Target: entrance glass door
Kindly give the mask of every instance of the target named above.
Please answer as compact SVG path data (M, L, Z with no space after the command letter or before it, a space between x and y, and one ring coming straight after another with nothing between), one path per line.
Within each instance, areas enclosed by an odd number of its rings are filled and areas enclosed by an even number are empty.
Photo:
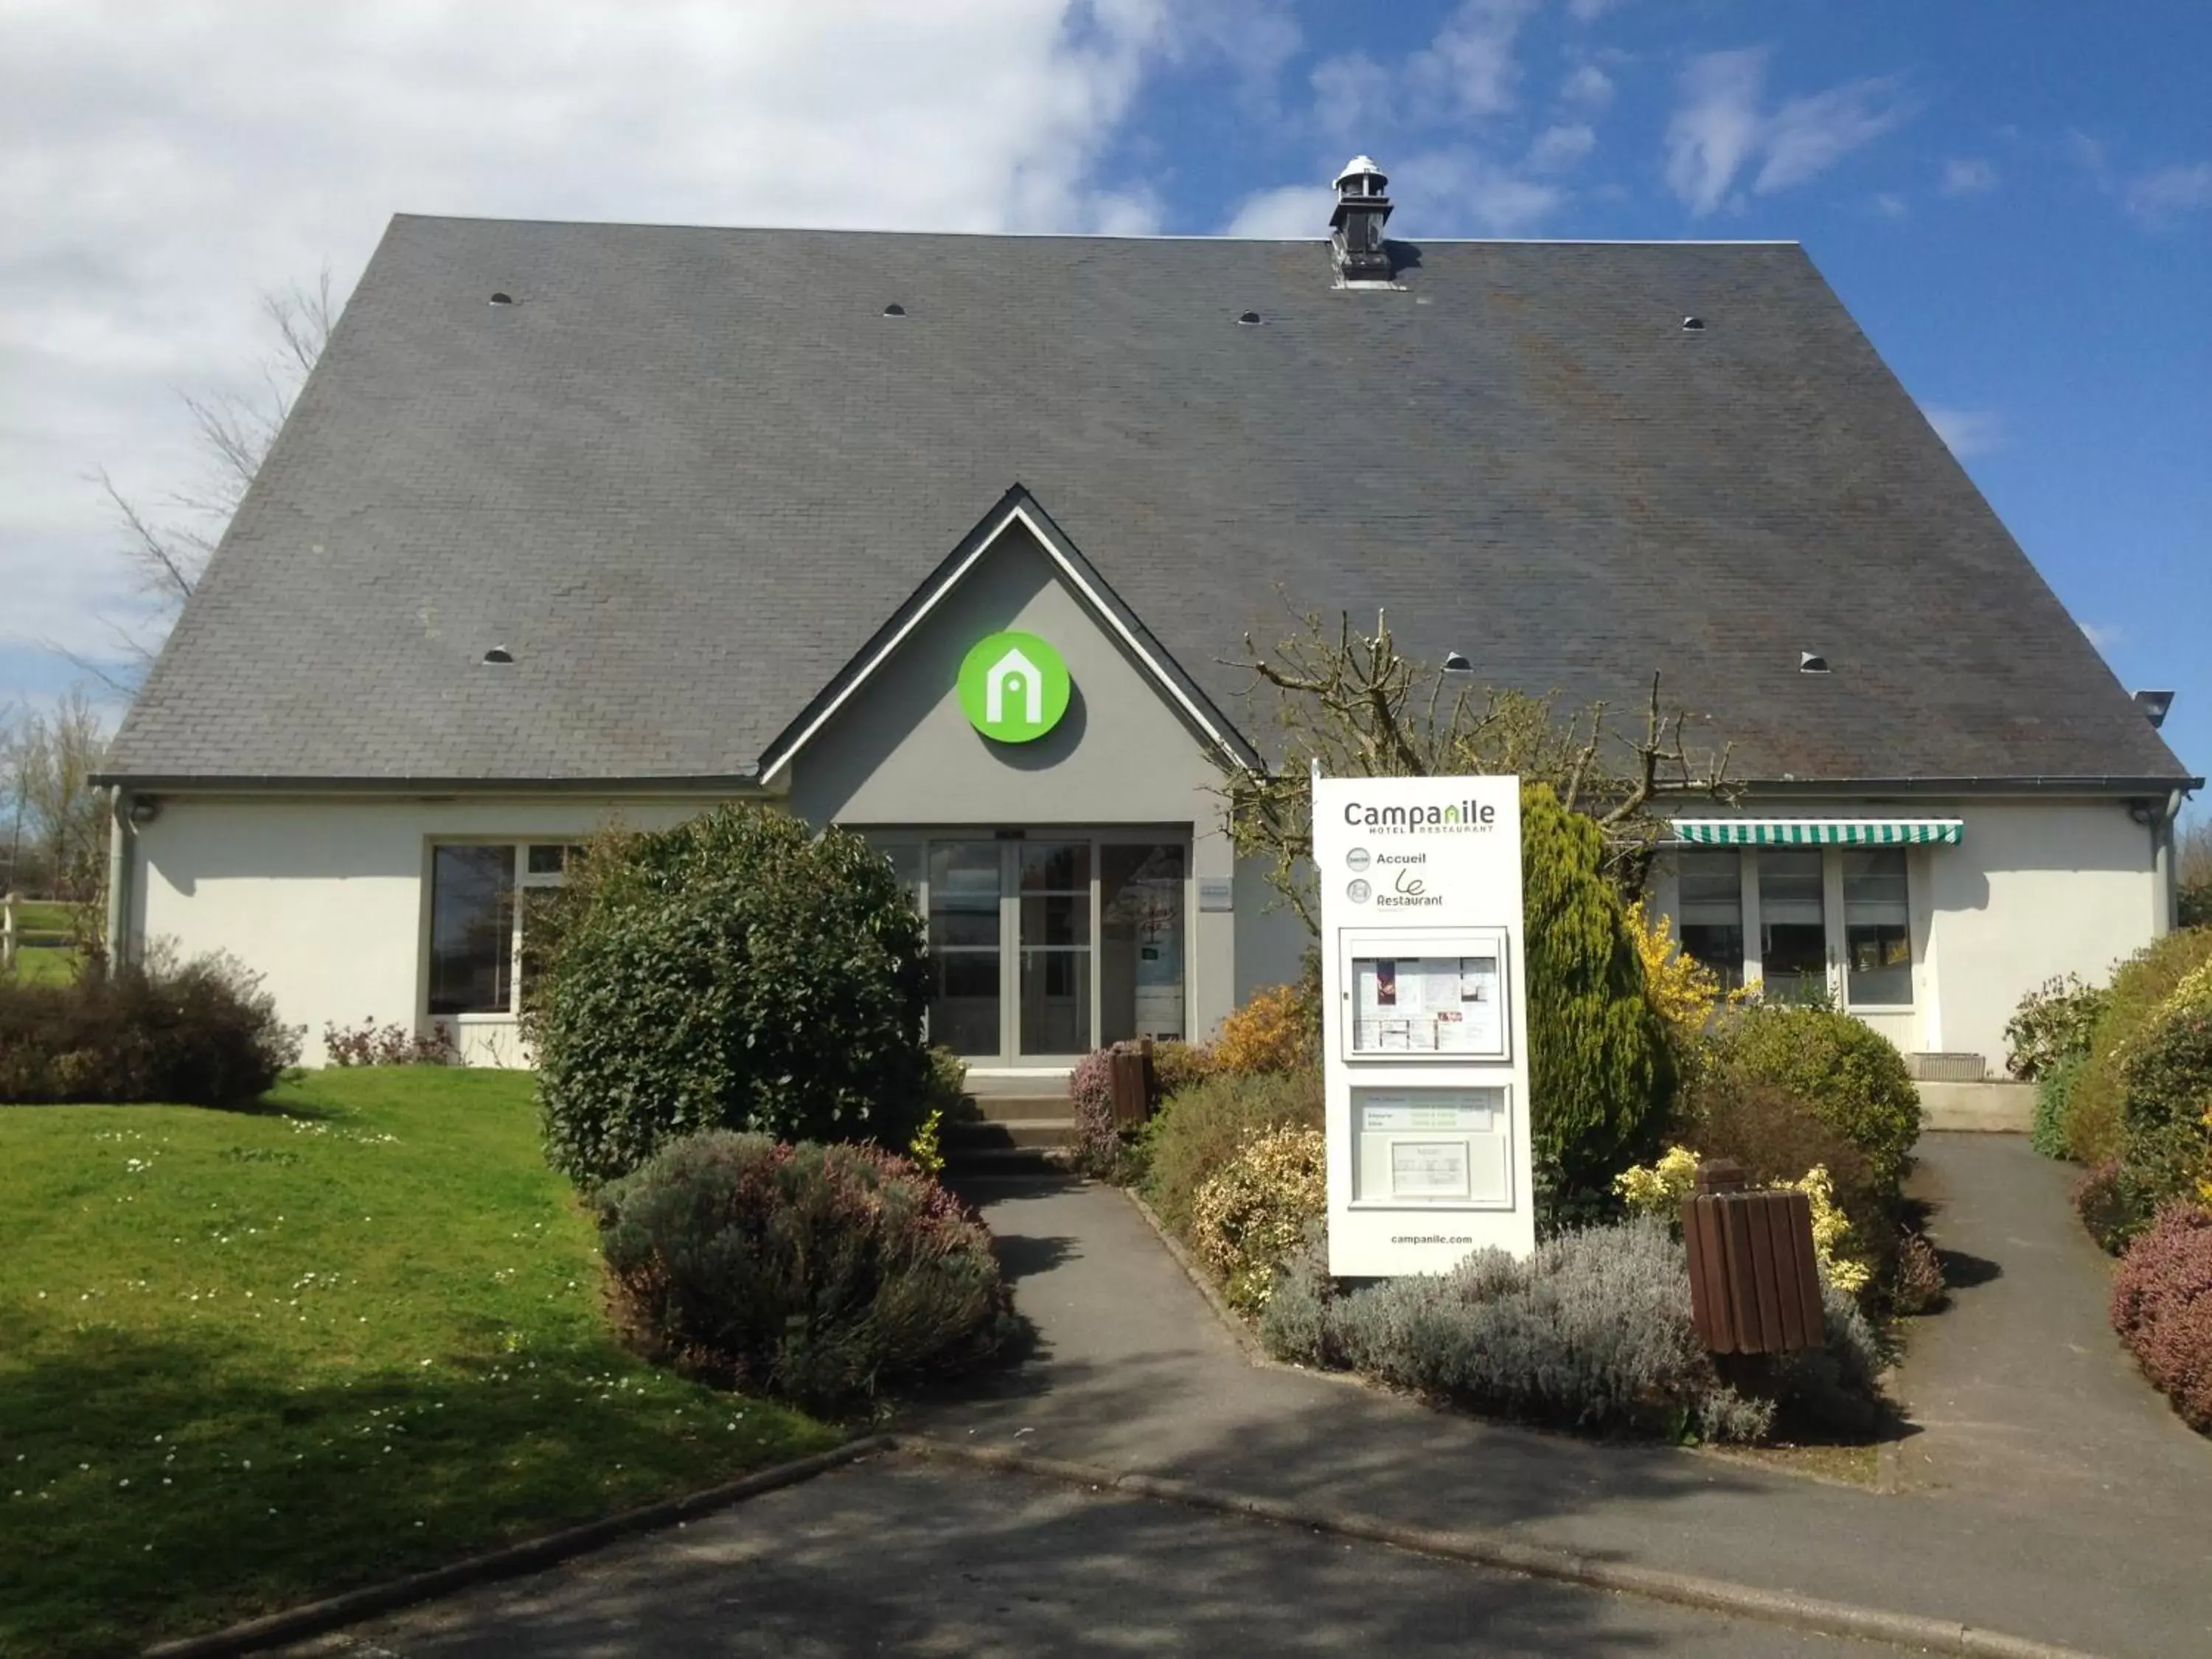
M1019 981L1016 999L1019 1012L1017 1058L1024 1060L1082 1054L1094 1046L1091 1038L1091 846L1089 842L1022 842L1008 843L1018 877Z
M995 1056L1001 1053L1002 845L994 842L938 842L929 845L927 917L932 978L929 1012L931 1040L970 1056Z
M1188 842L1134 834L1004 833L988 839L884 830L870 835L892 860L926 920L930 959L929 1037L981 1066L1033 1066L1066 1065L1098 1045L1133 1037L1181 1038L1187 1021L1185 907Z

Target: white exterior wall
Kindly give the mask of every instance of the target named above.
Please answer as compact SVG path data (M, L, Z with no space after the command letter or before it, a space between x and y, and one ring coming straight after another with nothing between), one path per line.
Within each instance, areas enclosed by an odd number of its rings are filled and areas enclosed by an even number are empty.
M2169 930L2166 890L2154 859L2154 830L2131 821L2125 802L2030 802L1969 805L1951 814L1966 821L1961 846L1926 849L1931 926L1928 951L1931 975L1941 988L1925 1047L1980 1053L2001 1073L2005 1052L2003 1029L2021 995L2051 976L2071 972L2094 984L2107 981L2114 964Z
M325 1064L324 1027L357 1027L365 1020L426 1031L429 852L434 841L481 839L579 841L611 820L635 829L662 829L708 808L708 799L487 797L443 799L219 798L167 795L155 820L136 831L132 853L131 936L137 948L167 939L185 957L225 951L262 975L285 1024L306 1027L305 1064ZM471 1063L520 1065L526 1061L515 1019L502 1015L447 1016Z
M2106 981L2114 964L2168 930L2167 888L2157 861L2154 828L2132 821L2126 801L2114 800L1765 800L1746 806L1747 817L1857 818L1956 817L1963 823L1960 844L1915 846L1906 849L1915 1000L1911 1011L1853 1009L1905 1052L1979 1053L1993 1073L2002 1073L2006 1050L2004 1028L2021 997L2052 976L2073 973L2094 984ZM1839 848L1828 848L1825 904L1832 963L1844 960L1844 928ZM1756 979L1759 945L1755 848L1746 848L1743 889L1747 979ZM1671 860L1661 860L1653 882L1656 908L1671 918L1678 908L1678 892ZM1840 966L1831 975L1840 1002L1845 999Z

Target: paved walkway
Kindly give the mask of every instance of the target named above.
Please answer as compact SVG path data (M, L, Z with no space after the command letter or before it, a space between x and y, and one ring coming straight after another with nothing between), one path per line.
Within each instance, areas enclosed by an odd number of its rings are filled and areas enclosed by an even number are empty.
M2023 1136L1957 1133L1923 1137L1911 1190L1931 1206L1930 1235L1946 1255L1953 1305L1936 1316L1914 1321L1899 1389L1920 1431L1899 1448L1899 1478L1913 1492L2063 1515L2073 1525L2151 1532L2176 1528L2212 1532L2212 1443L2190 1431L2140 1375L2107 1322L2112 1265L2075 1219L2065 1197L2077 1169L2037 1155Z
M550 1659L812 1659L880 1653L1029 1656L1069 1654L1545 1655L1555 1659L1874 1659L1893 1651L1496 1572L1390 1549L1038 1480L927 1465L863 1463L757 1499L677 1531L641 1538L526 1579L486 1586L290 1650L301 1659L501 1659L518 1653Z
M1642 1446L1601 1446L1446 1415L1339 1379L1252 1365L1126 1199L1108 1188L1005 1182L981 1196L1041 1346L1029 1362L998 1377L986 1395L927 1410L916 1427L1051 1456L1188 1478L1280 1498L1327 1502L1437 1527L1510 1523L1542 1543L1615 1559L1925 1615L2121 1656L2212 1652L2212 1448L2138 1410L2136 1427L2168 1449L2161 1459L2103 1462L2115 1440L2052 1410L2021 1440L2050 1447L2076 1475L2041 1498L2025 1454L1989 1455L2005 1437L1960 1432L1960 1424L1996 1414L1996 1398L1955 1418L1932 1407L1929 1450L1905 1460L1918 1490L1891 1496L1825 1485L1701 1455ZM1984 1158L2007 1158L2006 1141L1981 1152L1945 1137L1929 1164L1960 1195L1956 1214L1937 1219L1941 1242L1978 1238L2028 1297L2063 1304L2067 1367L2093 1372L2100 1360L2102 1292L2093 1281L2044 1280L2031 1263L2064 1237L2063 1189L1988 1198L2010 1206L2000 1244L1971 1222ZM1914 1398L1938 1399L1939 1378L1972 1373L1975 1335L2002 1274L1961 1294L1955 1362L1947 1340L1909 1375ZM2034 1330L2008 1332L1997 1368L2029 1390L2057 1374ZM2083 1474L2103 1468L2115 1486L2156 1480L2160 1494L2078 1502ZM2116 1361L2104 1371L2112 1390L2142 1389Z

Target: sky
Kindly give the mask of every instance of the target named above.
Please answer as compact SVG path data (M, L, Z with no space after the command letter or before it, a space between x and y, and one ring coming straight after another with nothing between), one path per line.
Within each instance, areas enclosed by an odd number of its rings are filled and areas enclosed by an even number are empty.
M393 211L648 222L1149 234L1323 235L1332 176L1355 151L1382 161L1403 237L1794 239L1806 249L2124 684L2178 693L2166 734L2193 772L2212 771L2212 5L2007 0L1490 0L1297 4L1290 0L621 0L489 7L412 0L0 0L0 708L55 696L143 615L97 471L153 511L204 476L183 397L253 396L273 351L260 296L328 272L348 292Z

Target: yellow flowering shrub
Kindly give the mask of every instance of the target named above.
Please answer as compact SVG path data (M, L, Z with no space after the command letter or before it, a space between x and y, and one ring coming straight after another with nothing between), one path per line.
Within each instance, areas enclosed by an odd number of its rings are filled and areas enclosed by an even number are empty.
M1869 1262L1846 1253L1852 1238L1850 1221L1836 1202L1832 1181L1825 1165L1816 1165L1790 1188L1807 1194L1812 1214L1812 1231L1816 1256L1831 1282L1840 1290L1855 1296L1865 1288L1873 1273Z
M1312 1030L1311 1014L1295 986L1287 984L1260 989L1224 1020L1211 1056L1213 1068L1245 1074L1288 1072L1315 1061L1316 1033Z
M1301 1246L1308 1222L1322 1218L1326 1210L1326 1140L1320 1129L1284 1126L1248 1138L1228 1162L1198 1189L1193 1206L1190 1239L1204 1263L1219 1278L1231 1304L1250 1313L1264 1309L1272 1293L1276 1267Z
M941 1108L933 1108L915 1132L906 1152L906 1157L923 1173L934 1178L942 1176L945 1162L941 1147L941 1129L944 1114Z
M1816 1256L1826 1276L1838 1288L1856 1297L1872 1279L1872 1264L1850 1251L1853 1239L1850 1220L1836 1200L1833 1181L1825 1165L1816 1165L1800 1179L1785 1185L1808 1196ZM1632 1167L1616 1178L1613 1189L1632 1212L1677 1221L1681 1201L1693 1193L1701 1159L1692 1150L1672 1146L1654 1164Z
M1671 1146L1654 1164L1632 1167L1615 1178L1614 1189L1633 1214L1656 1216L1672 1222L1677 1218L1680 1203L1693 1192L1700 1160L1696 1153L1682 1146Z
M1669 917L1652 913L1648 896L1639 896L1628 909L1627 919L1644 969L1647 999L1666 1024L1679 1052L1700 1037L1716 1008L1739 1000L1738 995L1723 992L1718 975L1695 958L1682 952L1674 937Z

